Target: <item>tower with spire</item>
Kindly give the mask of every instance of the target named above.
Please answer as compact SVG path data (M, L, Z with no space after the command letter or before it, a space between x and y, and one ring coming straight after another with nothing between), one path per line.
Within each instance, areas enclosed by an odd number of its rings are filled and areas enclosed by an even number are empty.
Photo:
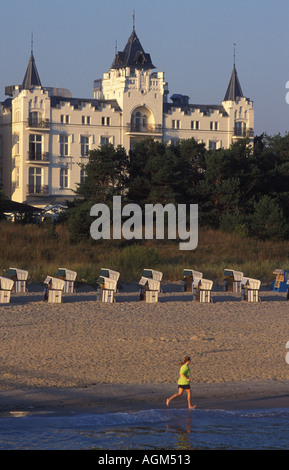
M40 87L41 89L41 83L36 65L33 53L33 35L32 33L31 42L31 52L30 57L26 71L22 84L22 88L27 90L31 90L34 87Z
M41 83L37 69L33 53L33 50L31 50L31 53L26 71L22 84L22 89L30 90L35 87L42 87Z
M245 97L242 90L236 68L236 61L235 48L236 44L234 44L234 55L233 68L227 89L223 101L223 105L228 114L228 123L231 140L233 142L240 138L247 137L253 144L254 132L254 116L253 103L250 99Z
M164 79L164 72L154 72L155 67L152 62L150 54L146 53L137 35L135 27L135 17L133 14L133 27L132 32L123 50L117 51L108 73L104 73L103 78L94 81L94 95L95 99L108 100L116 99L121 110L121 126L123 130L121 144L127 148L133 148L135 143L145 137L150 137L162 139L163 117L163 105L167 95L167 84Z

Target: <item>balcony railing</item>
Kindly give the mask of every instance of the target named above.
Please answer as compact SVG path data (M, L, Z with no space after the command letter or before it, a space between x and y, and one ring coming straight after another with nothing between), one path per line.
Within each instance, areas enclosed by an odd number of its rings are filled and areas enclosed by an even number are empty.
M235 127L234 130L234 136L237 137L254 137L254 130L251 128L247 130L241 129L239 127Z
M49 129L50 125L50 123L49 119L37 119L34 117L29 117L27 125L28 128L45 129Z
M153 125L150 124L146 125L139 125L128 123L126 127L126 132L136 133L155 134L161 134L162 132L162 125L157 125L159 124Z
M41 196L48 196L49 194L49 190L48 185L29 185L28 183L27 187L26 194L31 196L35 195L36 196L40 195Z
M27 154L27 161L31 161L36 162L34 161L48 163L50 159L49 158L49 152L38 153L38 152L29 151Z

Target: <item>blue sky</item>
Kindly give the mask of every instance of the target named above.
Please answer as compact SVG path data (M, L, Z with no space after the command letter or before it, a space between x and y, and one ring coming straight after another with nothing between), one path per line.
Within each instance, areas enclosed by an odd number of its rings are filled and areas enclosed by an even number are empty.
M236 66L244 95L254 100L255 116L255 133L283 134L289 130L289 105L285 100L286 91L285 86L289 78L289 0L245 0L241 1L229 0L177 0L101 0L13 0L1 0L0 55L0 102L5 99L4 86L22 83L30 53L31 32L34 38L34 54L42 85L69 88L74 97L93 98L93 81L109 70L114 57L116 42L118 50L123 49L132 30L132 13L135 9L135 25L138 36L146 52L151 54L152 60L158 71L164 71L170 94L179 93L188 95L192 104L220 104L225 94L233 66L233 44L236 43Z

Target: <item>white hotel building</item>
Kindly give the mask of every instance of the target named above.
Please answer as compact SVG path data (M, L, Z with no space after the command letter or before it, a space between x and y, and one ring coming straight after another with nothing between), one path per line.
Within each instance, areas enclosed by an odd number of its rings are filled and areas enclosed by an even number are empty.
M94 98L88 99L73 98L69 90L45 87L41 83L32 51L22 85L6 86L5 91L8 97L0 106L0 177L6 196L16 202L24 202L38 207L64 202L74 197L77 185L85 175L79 164L88 162L87 152L106 143L123 146L128 150L133 148L135 143L146 137L150 137L172 143L177 140L191 138L204 143L208 149L227 148L237 139L247 136L253 141L254 129L254 113L252 101L243 95L234 63L232 74L222 103L218 105L206 105L190 104L187 96L173 94L169 99L168 85L165 80L163 72L156 72L149 53L145 53L134 28L123 51L117 53L109 71L101 78L94 81Z

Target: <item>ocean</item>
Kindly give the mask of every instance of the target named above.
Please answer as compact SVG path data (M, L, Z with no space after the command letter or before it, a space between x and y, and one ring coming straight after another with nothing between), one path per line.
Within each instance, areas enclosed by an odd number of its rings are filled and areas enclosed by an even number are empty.
M134 412L121 412L109 413L105 412L96 414L86 413L65 413L67 414L36 412L29 413L17 411L0 415L0 450L116 450L127 451L144 450L155 451L168 450L173 451L210 450L289 450L289 409L239 410L212 410L198 409L191 411L184 409L153 409Z

